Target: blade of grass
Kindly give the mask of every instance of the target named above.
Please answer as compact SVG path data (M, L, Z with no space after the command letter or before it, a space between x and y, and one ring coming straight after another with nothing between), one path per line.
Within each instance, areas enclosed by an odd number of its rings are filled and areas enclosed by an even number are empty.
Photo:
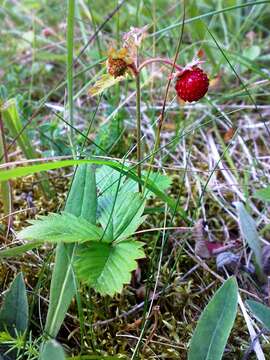
M74 127L74 114L73 91L73 59L74 37L74 26L75 4L75 0L68 0L68 4L67 25L67 78L67 92L68 102L69 120L70 124ZM74 135L72 127L70 129L71 144L73 148Z
M143 176L141 181L131 167L129 168L118 163L108 160L90 159L92 160L66 160L54 162L48 162L44 164L35 165L19 167L12 169L3 170L3 166L0 170L0 181L3 181L18 177L24 176L43 171L57 169L71 166L84 164L105 165L109 166L118 171L131 178L137 182L141 182L142 185L146 183L146 188L153 192L154 194L168 204L172 211L177 211L181 215L183 219L189 222L186 212L181 207L177 206L176 202L172 198L168 196L155 185L150 179Z
M222 9L214 10L204 14L196 16L192 18L188 19L185 20L185 24L191 23L200 19L208 17L222 13L235 10L236 9L243 8L249 6L258 5L262 4L269 3L269 0L259 0L261 1L256 1L244 3L237 5L232 6L223 8ZM176 23L149 35L149 37L155 36L178 27L183 22L178 22Z
M73 296L76 294L77 284L73 269L73 261L76 249L76 245L72 244L68 245L61 243L57 246L55 263L51 285L50 294L50 303L45 326L45 334L56 337L61 326ZM77 169L65 207L65 211L84 218L92 223L96 223L96 213L97 201L95 175L93 167L91 165L83 164Z

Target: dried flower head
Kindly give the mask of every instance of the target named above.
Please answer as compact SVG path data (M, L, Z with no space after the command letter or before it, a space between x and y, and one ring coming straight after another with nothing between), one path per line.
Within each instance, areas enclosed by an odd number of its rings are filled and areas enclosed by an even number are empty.
M128 49L126 48L121 48L120 50L116 50L113 48L111 48L108 53L107 65L107 69L108 73L114 77L114 78L125 75L126 71L127 71L129 66L133 65L133 60L129 55Z

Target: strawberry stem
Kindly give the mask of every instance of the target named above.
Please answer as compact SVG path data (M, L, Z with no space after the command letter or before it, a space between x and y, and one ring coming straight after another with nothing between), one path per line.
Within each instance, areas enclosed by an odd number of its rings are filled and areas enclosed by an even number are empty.
M162 63L173 66L176 70L181 72L183 69L183 67L179 66L169 59L159 58L150 58L142 63L138 68L138 72L139 72L146 66L152 63L153 63L157 62Z

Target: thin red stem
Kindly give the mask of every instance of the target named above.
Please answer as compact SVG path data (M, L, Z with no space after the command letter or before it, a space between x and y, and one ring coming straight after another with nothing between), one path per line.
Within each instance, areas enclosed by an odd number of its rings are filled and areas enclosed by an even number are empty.
M183 70L183 67L179 66L169 59L159 58L152 58L145 61L139 66L138 70L139 72L146 66L152 63L158 62L161 63L167 64L173 66L176 70L181 71Z

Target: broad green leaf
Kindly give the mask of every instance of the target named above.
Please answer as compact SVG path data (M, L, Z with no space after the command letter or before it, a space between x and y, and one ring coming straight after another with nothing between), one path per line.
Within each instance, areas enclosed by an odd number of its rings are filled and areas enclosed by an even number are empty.
M22 273L19 273L13 281L8 291L5 296L2 307L0 311L0 330L3 331L7 329L10 334L14 337L16 337L16 331L19 333L23 333L26 331L28 323L28 305L25 285Z
M107 166L102 166L96 170L96 181L97 187L101 196L103 196L103 194L107 196L108 194L115 195L115 194L119 188L120 190L122 186L126 177L124 176L118 171L114 169Z
M116 293L120 293L123 287L123 285L129 283L131 278L131 272L136 269L137 265L136 260L144 257L144 253L142 249L143 243L132 240L130 241L124 241L114 244L110 244L101 242L95 243L91 243L80 248L77 254L78 258L76 262L75 261L76 272L81 280L93 288L98 292L103 295L107 294L112 296Z
M120 172L107 166L101 166L97 171L97 186L101 194L109 194L107 193L115 194L117 190L121 190L124 192L134 192L134 193L138 191L138 186L136 181L132 179L125 176L121 176ZM172 181L170 177L156 172L152 172L149 177L153 184L161 190L164 191L170 186ZM156 195L152 192L148 191L146 195L147 198L152 195ZM148 172L143 172L143 175L146 176Z
M256 318L270 331L270 307L262 304L256 301L251 300L247 300L246 302L248 306Z
M76 292L76 281L74 273L73 264L76 247L74 244L67 244L61 243L57 245L55 264L52 277L50 292L50 302L45 327L45 334L49 334L55 338L63 322L67 311L72 299ZM71 187L65 208L66 211L78 217L81 217L95 225L96 220L97 200L95 170L93 166L84 163L77 168Z
M232 277L225 282L222 286L215 294L208 304L199 318L198 323L191 340L190 348L188 354L188 360L221 360L225 347L237 313L237 284L235 278Z
M257 265L258 265L261 270L262 268L261 249L261 245L255 222L251 216L249 215L244 206L241 202L236 202L235 205L237 209L238 214L239 224L240 230L243 237L251 249L254 253Z
M31 240L53 242L63 242L70 243L92 241L97 241L101 239L102 235L102 229L92 224L88 221L81 217L77 217L71 214L67 213L57 214L52 213L47 216L39 216L38 220L33 220L27 221L33 225L27 227L18 233L19 238ZM105 236L104 241L107 240Z
M43 344L42 347L39 357L39 360L65 360L65 355L64 351L62 347L59 343L54 340L50 340Z
M88 94L91 96L96 96L100 94L105 90L113 86L119 82L124 80L128 77L126 76L120 76L116 77L116 78L109 74L103 74L100 79L88 90Z
M254 196L259 199L263 201L269 202L270 200L270 187L266 187L268 188L261 189L256 191Z
M107 235L112 240L123 240L133 235L133 234L145 219L145 216L142 216L144 209L145 202L141 198L140 194L136 193L124 193L120 190L119 192L114 195L110 194L107 196L102 196L99 201L99 205L100 215L99 220L103 228Z

